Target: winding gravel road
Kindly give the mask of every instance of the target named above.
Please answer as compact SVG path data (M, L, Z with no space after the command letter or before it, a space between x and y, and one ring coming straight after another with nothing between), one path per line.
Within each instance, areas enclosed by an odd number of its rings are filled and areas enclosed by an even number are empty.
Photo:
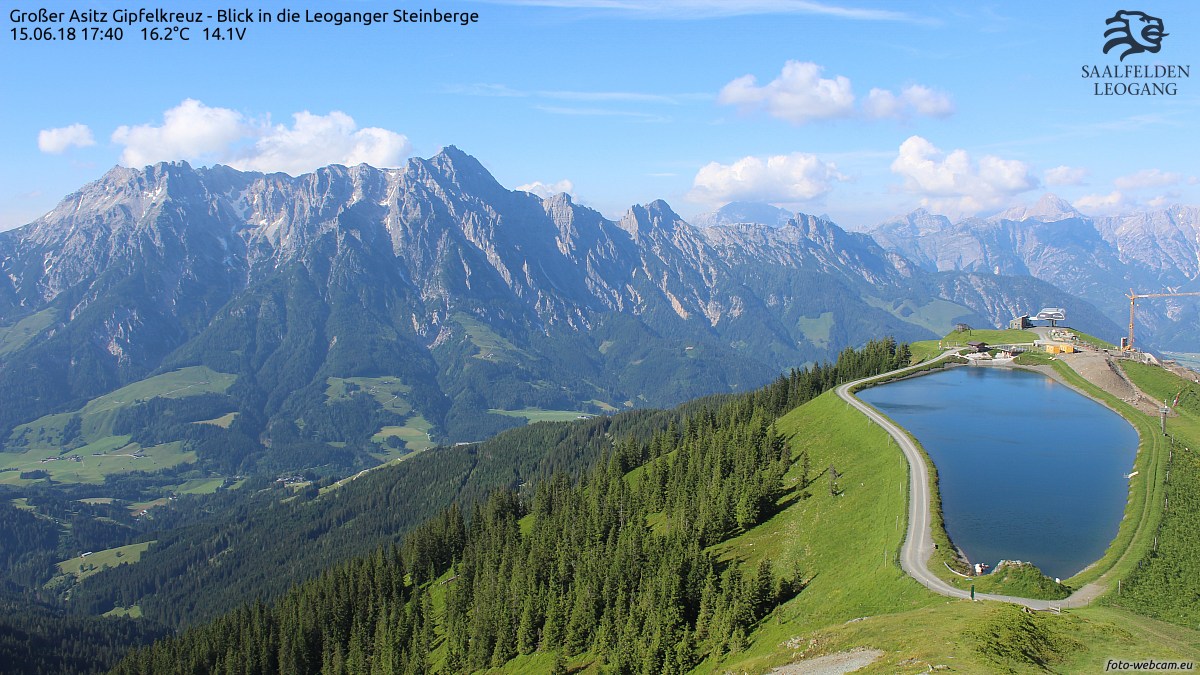
M892 374L887 374L865 378L841 385L836 390L837 395L864 414L890 434L903 451L910 469L910 501L907 533L901 549L901 566L904 571L930 590L948 597L970 599L970 592L956 588L934 575L928 568L927 564L934 550L931 525L929 473L923 453L901 428L876 410L853 395L850 391L857 385ZM976 593L976 599L992 600L1019 604L1037 610L1060 609L1085 605L1104 591L1106 587L1099 583L1091 583L1065 599L1053 601L1030 599L1011 596ZM935 361L945 359L959 350L944 351Z

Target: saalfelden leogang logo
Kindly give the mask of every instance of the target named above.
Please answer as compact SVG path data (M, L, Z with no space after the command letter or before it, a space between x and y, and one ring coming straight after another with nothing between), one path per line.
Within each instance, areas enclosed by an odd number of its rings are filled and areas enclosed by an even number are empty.
M1176 96L1179 82L1190 78L1190 65L1155 63L1125 63L1126 56L1135 61L1159 54L1163 47L1163 40L1171 34L1166 32L1163 19L1138 11L1121 9L1105 20L1102 53L1111 57L1117 57L1117 63L1082 65L1082 78L1091 82L1093 96Z

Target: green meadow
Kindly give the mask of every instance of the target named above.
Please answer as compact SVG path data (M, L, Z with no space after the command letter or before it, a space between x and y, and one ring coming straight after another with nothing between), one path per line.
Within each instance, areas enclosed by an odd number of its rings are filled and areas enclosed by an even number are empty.
M207 393L224 393L232 384L236 376L217 372L202 366L194 366L141 380L91 400L77 411L52 414L15 427L6 445L8 452L0 453L0 469L16 469L0 473L0 484L20 485L30 481L19 477L20 473L43 471L54 481L76 483L100 483L108 475L136 470L151 472L195 461L194 453L183 451L183 442L171 442L149 447L130 442L130 435L115 435L113 425L121 410L155 397L179 398ZM232 422L228 415L209 422L216 424Z

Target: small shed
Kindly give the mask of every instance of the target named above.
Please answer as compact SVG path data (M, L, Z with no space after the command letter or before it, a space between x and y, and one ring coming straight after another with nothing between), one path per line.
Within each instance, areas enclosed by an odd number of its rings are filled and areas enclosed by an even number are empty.
M979 341L973 341L966 344L976 353L983 353L988 351L988 346L985 342Z

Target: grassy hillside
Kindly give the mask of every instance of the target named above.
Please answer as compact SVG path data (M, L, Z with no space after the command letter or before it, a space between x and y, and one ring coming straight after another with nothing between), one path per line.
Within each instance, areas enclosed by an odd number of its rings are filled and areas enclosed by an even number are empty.
M928 340L915 342L910 344L912 355L911 363L916 364L933 358L942 353L943 349L943 343L939 340Z
M895 561L905 526L907 469L899 451L884 433L828 392L779 419L774 428L788 440L794 462L784 475L776 512L741 534L710 547L716 561L738 568L749 581L766 558L779 576L803 580L803 590L754 620L745 638L709 653L691 671L763 673L792 661L858 648L873 648L884 653L862 673L925 673L932 669L966 673L1101 672L1108 658L1200 659L1200 632L1166 624L1114 607L1088 607L1059 614L1032 614L1011 605L948 599L931 593L902 573ZM495 596L541 573L562 574L562 567L506 566L493 557L450 568L418 589L386 591L408 599L394 626L404 644L435 672L459 672L451 662L473 671L551 674L564 668L574 673L626 672L621 661L604 660L595 644L551 649L517 631L516 645L507 642L502 656L483 662L463 661L461 651L452 657L448 644L464 644L463 631L476 631L477 621L494 622L493 610L473 619L458 598L463 584L472 584L477 599L495 608ZM383 552L321 578L326 590L297 590L268 623L268 630L280 630L290 621L306 621L289 608L303 606L300 597L361 592L368 578L386 584L389 554ZM477 545L495 538L532 540L531 555L553 555L555 540L538 533L536 515L517 520L488 508L474 517L497 522L477 531L485 536ZM344 659L362 665L374 658L400 658L371 648L388 641L386 629L352 629L358 617L342 631L351 646ZM426 535L406 544L405 566L414 572L426 568L416 562L421 555L443 555L437 534L444 524L426 528ZM628 483L643 496L646 480L665 480L679 460L664 454L652 466L631 471ZM259 609L247 609L212 626L213 637L260 618ZM559 614L557 639L570 646L573 627L587 610L571 609L569 617ZM587 501L586 493L568 496L564 482L535 499L532 513L539 514L538 499ZM602 624L601 633L610 641L642 634L627 624ZM615 495L633 496L601 480L595 499L612 509ZM122 672L152 672L157 658L144 652ZM685 629L679 639L699 650L703 642ZM809 456L809 481L801 482L804 453ZM600 575L611 580L616 572L601 560ZM595 526L586 515L577 521L583 531ZM594 577L574 572L576 583ZM491 574L490 565L499 565L500 575ZM366 622L374 614L359 608ZM448 619L451 606L460 618ZM205 644L201 633L192 644ZM662 561L646 559L648 568Z
M716 417L710 411L656 437L642 448L622 443L586 480L574 487L565 476L530 486L534 498L524 503L513 494L494 496L464 524L454 510L425 524L397 551L369 556L290 593L278 610L245 609L154 653L141 653L125 672L150 672L165 657L220 665L224 651L205 652L209 639L249 639L264 632L278 636L263 645L281 658L302 658L304 651L286 651L297 626L312 624L340 647L323 654L365 668L377 659L403 659L441 672L633 672L649 664L652 672L763 672L802 659L862 647L884 652L864 673L1102 672L1108 659L1200 659L1200 631L1174 626L1110 605L1034 615L1012 605L945 599L908 578L895 562L906 526L908 470L901 453L882 431L828 391L769 424L754 410L737 407L769 404L769 391L756 404L737 402ZM750 474L737 469L739 453L708 468L715 454L766 438L768 464L754 458ZM328 629L295 609L310 603L321 612L342 612L343 626ZM1136 526L1115 550L1115 568L1123 573L1139 558L1120 557L1118 549L1146 539ZM374 587L390 595L389 603L345 603ZM741 517L748 496L771 494L769 505ZM757 471L779 471L762 492ZM724 427L721 415L734 415L743 431ZM659 458L623 475L636 459ZM1136 494L1130 514L1141 524ZM1151 461L1157 453L1143 450L1138 461ZM399 581L405 568L416 587Z
M864 297L865 302L873 306L878 307L905 321L922 327L935 334L941 333L963 317L974 313L971 309L965 306L939 298L923 303L909 299L902 299L887 301L871 297Z
M1162 510L1162 521L1155 531L1155 543L1124 581L1121 595L1108 600L1113 604L1129 608L1152 617L1200 629L1200 534L1196 531L1200 524L1200 387L1158 367L1137 363L1121 363L1126 372L1138 387L1154 398L1174 404L1175 416L1168 419L1167 430L1171 440L1165 475L1166 489L1161 501L1156 499L1153 508Z
M20 349L33 340L55 322L56 311L51 308L33 314L10 326L0 326L0 356L4 356Z
M1172 627L1125 611L1098 607L1073 610L1063 615L1038 615L1031 623L1018 608L948 599L930 592L903 574L896 561L906 522L907 489L907 470L900 452L883 431L870 424L829 392L782 418L778 428L792 436L795 450L806 448L814 456L813 467L837 466L843 496L831 497L823 478L812 487L813 498L793 503L769 521L720 547L723 557L743 560L751 567L763 556L773 557L779 570L797 562L811 580L805 590L762 623L745 651L702 666L696 672L759 672L795 660L862 646L885 650L885 656L862 673L925 673L931 665L949 665L957 672L1044 672L1038 659L1057 672L1102 671L1105 660L1118 653L1158 658L1200 658L1200 632Z
M978 593L998 594L1035 599L1047 599L1056 600L1069 597L1071 589L1045 575L1033 563L1002 561L1001 565L987 575L962 581L959 586L964 587L968 584L973 585Z
M79 580L86 578L102 570L119 565L136 563L140 560L141 556L154 542L145 542L94 552L89 552L57 564L57 568L60 574L73 576Z
M199 366L185 368L136 382L91 400L76 411L49 415L15 427L5 446L10 452L0 453L0 469L11 469L0 477L0 483L23 484L20 474L39 470L55 481L73 483L101 483L107 475L135 471L151 472L195 461L195 453L185 452L181 442L169 442L146 447L131 441L130 435L114 433L114 423L121 411L153 398L177 399L211 393L225 393L236 377ZM212 423L217 424L224 420L213 419Z
M932 593L902 573L896 560L906 524L907 468L900 452L888 436L829 392L779 419L776 426L792 443L793 457L808 451L816 478L808 485L809 498L800 498L797 464L784 478L791 489L778 500L782 509L762 524L713 548L722 560L737 562L748 574L766 557L777 570L798 570L808 583L801 593L760 621L743 650L703 661L693 672L763 673L793 661L859 648L881 649L885 654L859 673L925 673L931 669L967 673L1102 672L1108 658L1199 659L1200 632L1166 624L1116 607L1092 606L1056 614L1030 614L1018 607L999 603L954 600ZM511 662L494 672L551 673L555 662L551 655L538 652ZM573 672L605 672L593 655L582 654L566 662ZM831 494L827 471L831 465L838 471L837 496Z
M1027 330L1003 329L973 329L965 331L955 331L948 334L943 340L948 343L953 343L964 346L969 342L981 341L990 344L1032 343L1039 338L1036 334Z
M802 594L782 607L754 634L751 646L744 652L707 665L722 669L756 668L781 662L780 646L796 635L859 617L913 610L940 603L939 598L905 575L896 561L906 525L907 467L901 453L884 431L851 409L830 391L782 418L777 424L781 432L791 439L794 457L807 450L816 476L808 499L798 499L795 480L800 467L795 466L785 479L794 489L780 501L789 505L768 522L716 548L721 558L735 560L752 570L762 558L770 558L777 569L800 569L808 583ZM836 468L838 496L830 493L829 467Z

